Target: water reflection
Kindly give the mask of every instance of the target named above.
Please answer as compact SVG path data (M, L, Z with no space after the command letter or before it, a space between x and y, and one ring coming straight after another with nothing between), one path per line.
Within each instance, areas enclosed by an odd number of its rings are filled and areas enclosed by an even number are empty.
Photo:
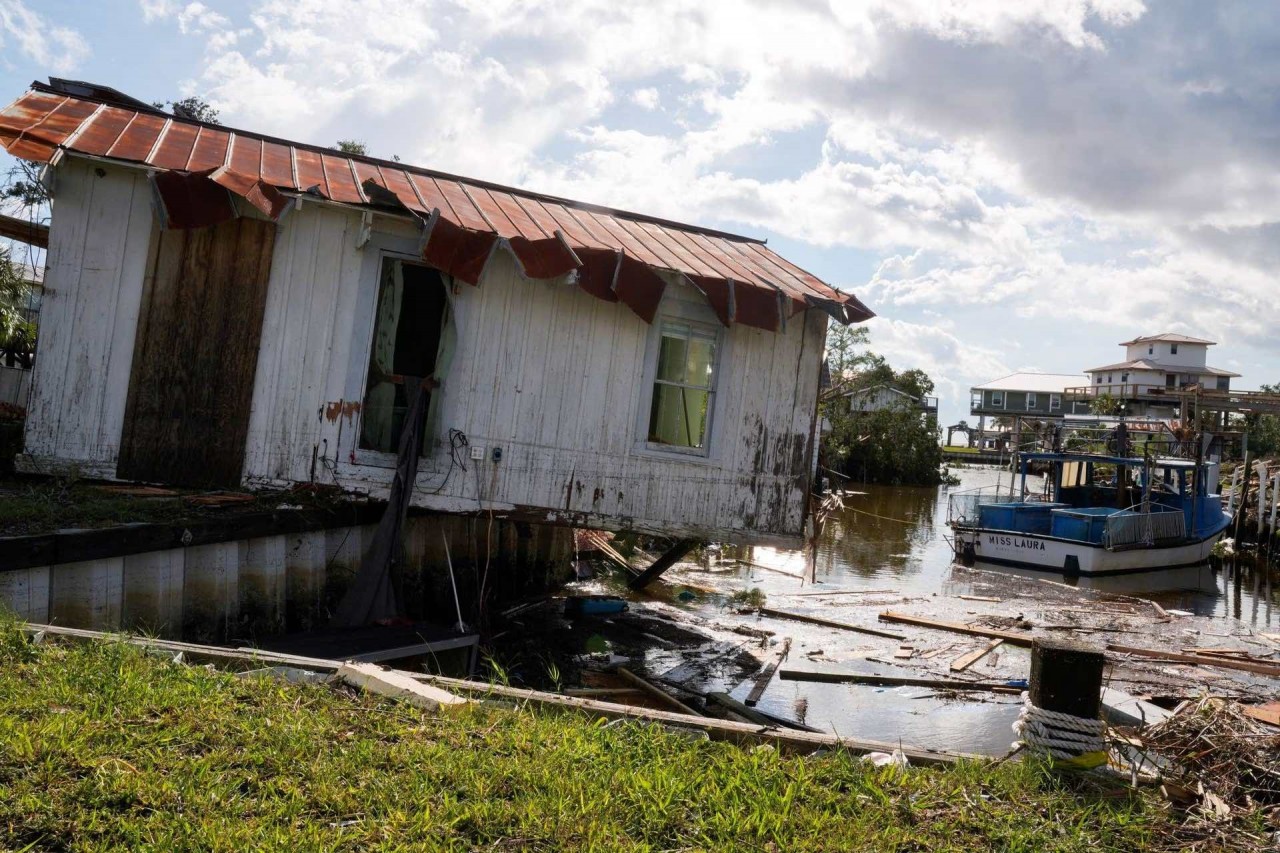
M936 487L852 486L859 492L846 498L846 510L829 520L818 546L815 577L818 584L847 589L892 589L905 595L934 595L966 590L971 584L966 573L963 581L956 581L946 519L948 497L953 492L1008 482L1009 473L995 468L979 467L958 470L959 485ZM1199 615L1235 618L1264 630L1280 626L1280 579L1275 568L1243 560L1214 569L1209 565L1108 578L1072 578L1051 573L1025 571L1004 567L978 566L991 572L1037 577L1120 594L1140 594L1165 606L1190 611ZM805 563L800 554L757 548L750 559L764 566L800 577ZM1040 478L1028 477L1028 488L1038 490L1042 485Z

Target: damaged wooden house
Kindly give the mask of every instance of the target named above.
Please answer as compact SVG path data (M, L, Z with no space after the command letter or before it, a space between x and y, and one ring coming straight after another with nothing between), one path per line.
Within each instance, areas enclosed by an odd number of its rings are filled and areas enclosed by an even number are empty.
M403 534L409 565L440 564L445 540L453 559L493 561L494 573L531 571L568 558L572 528L635 531L696 540L797 545L802 542L815 459L816 403L828 319L851 324L873 316L864 305L787 261L758 240L168 115L106 87L55 79L33 87L0 113L0 142L11 155L44 164L52 211L41 330L20 468L25 471L207 489L330 485L380 501L388 496L406 441L419 450L403 495L411 509ZM234 623L252 598L286 628L315 602L341 565L358 563L375 530L373 516L343 530L264 530L248 541L121 545L116 555L60 564L57 545L0 572L26 571L29 615L91 626L146 623L167 630L190 623L192 609Z

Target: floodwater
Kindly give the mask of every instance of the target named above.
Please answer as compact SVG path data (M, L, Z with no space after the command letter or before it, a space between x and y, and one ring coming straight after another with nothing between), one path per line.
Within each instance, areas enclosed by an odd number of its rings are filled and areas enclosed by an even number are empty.
M966 601L960 595L998 597L1013 571L994 567L967 569L954 563L946 524L948 497L955 492L1008 481L1008 472L976 466L955 471L961 482L957 486L913 487L854 485L843 512L829 520L818 545L814 583L804 582L804 555L762 548L750 549L749 564L730 572L677 571L668 580L732 590L759 588L767 597L769 606L851 623L875 625L874 612L908 601L941 618L964 618ZM879 687L786 680L774 677L760 701L758 709L850 737L998 755L1008 751L1020 700L1015 696L969 693L960 698L919 687ZM1071 584L1080 583L1155 600L1163 606L1221 618L1233 617L1260 631L1275 631L1280 623L1280 595L1274 575L1264 570L1227 566L1217 572L1207 566L1164 573L1080 582L1049 573L1021 573ZM784 668L922 676L921 670L894 665L895 641L778 619L736 616L740 620L794 640ZM1029 668L1029 650L1005 646L970 668L968 675L990 680L1025 678ZM708 622L735 618L722 600L704 596L677 606ZM953 652L946 645L932 669L946 671L947 661L971 648L959 637ZM751 691L751 679L732 687L731 696L741 700ZM774 650L756 652L766 659Z
M817 550L816 581L849 589L891 588L906 594L960 594L969 592L967 581L958 581L958 576L969 577L969 573L955 573L946 524L948 497L957 492L1011 481L1009 473L990 466L953 470L962 482L955 486L929 487L854 486L865 493L848 498L844 515L830 520ZM1263 632L1280 626L1280 580L1273 571L1228 563L1218 572L1208 566L1102 579L1074 579L1061 575L984 566L989 572L1051 578L1056 581L1122 594L1137 594L1171 608L1186 610L1202 616L1232 617ZM801 572L804 560L800 554L764 553L758 548L757 562L772 564L775 559L792 571ZM1038 491L1042 482L1039 477L1028 477L1028 490Z

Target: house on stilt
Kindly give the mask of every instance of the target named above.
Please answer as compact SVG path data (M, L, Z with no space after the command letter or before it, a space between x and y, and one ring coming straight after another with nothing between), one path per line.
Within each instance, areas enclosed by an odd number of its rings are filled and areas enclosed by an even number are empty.
M0 113L0 142L11 155L45 164L52 214L40 340L20 467L29 472L206 488L328 484L379 499L388 493L405 424L422 425L422 450L408 499L419 518L486 518L513 530L595 528L707 540L795 545L802 541L814 462L818 387L828 318L851 324L873 316L865 306L748 238L169 115L105 87L56 79L37 84ZM411 390L425 387L425 417L410 418ZM201 564L188 553L178 559L188 580ZM116 585L130 594L128 554Z

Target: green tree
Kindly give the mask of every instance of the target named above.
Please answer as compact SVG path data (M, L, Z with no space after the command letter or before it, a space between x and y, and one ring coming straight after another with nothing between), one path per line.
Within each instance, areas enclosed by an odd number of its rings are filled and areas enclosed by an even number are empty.
M822 398L822 410L831 427L824 439L821 455L826 466L867 482L934 484L940 482L941 451L936 423L917 406L905 400L874 411L862 412L849 404L849 394L882 386L894 388L916 399L926 396L934 390L934 382L919 368L896 372L884 357L867 349L869 334L865 327L846 327L833 324L828 336L828 360L832 376L832 387Z
M30 367L35 338L35 325L27 320L24 311L27 305L31 287L18 264L14 263L7 248L0 248L0 362L16 364L25 367Z
M161 110L171 108L173 116L215 125L220 124L219 117L219 111L204 99L198 96L191 96L180 100L156 101L151 105Z
M1244 416L1244 429L1248 434L1248 439L1251 455L1256 454L1255 458L1280 453L1280 416L1265 414L1249 414ZM1280 394L1280 383L1260 385L1259 391L1272 394Z
M336 141L334 148L344 153L359 155L367 155L367 145L362 141L351 139L344 139Z

